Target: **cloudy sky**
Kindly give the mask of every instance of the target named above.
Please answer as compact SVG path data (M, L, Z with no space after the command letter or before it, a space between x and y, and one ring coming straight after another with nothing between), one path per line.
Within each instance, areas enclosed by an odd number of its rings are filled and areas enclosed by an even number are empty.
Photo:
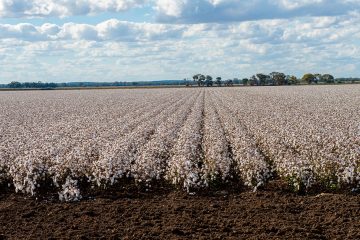
M7 83L11 81L45 81L49 82L90 81L122 81L172 79L181 79L200 72L225 78L248 77L257 72L268 73L272 71L280 71L301 76L306 72L331 73L338 77L360 76L360 0L32 0L0 0L0 83Z

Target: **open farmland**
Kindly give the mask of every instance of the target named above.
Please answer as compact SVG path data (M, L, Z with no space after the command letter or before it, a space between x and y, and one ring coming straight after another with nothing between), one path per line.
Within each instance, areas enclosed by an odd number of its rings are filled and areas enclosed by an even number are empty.
M0 180L1 184L0 203L0 238L99 238L103 236L131 239L168 238L274 238L327 238L358 239L360 235L360 204L358 192L360 185L360 85L346 86L316 86L240 88L213 88L53 91L13 92L0 92ZM80 201L75 203L63 203L63 201Z
M71 201L81 199L84 186L106 188L126 180L146 189L150 189L160 183L169 183L190 193L228 184L247 187L255 191L274 179L282 179L292 191L300 192L344 189L348 191L357 191L360 183L360 131L359 127L360 109L360 85L346 86L290 87L183 89L159 89L39 92L2 92L0 100L0 182L18 192L35 195L45 189L52 189L57 191L61 200Z

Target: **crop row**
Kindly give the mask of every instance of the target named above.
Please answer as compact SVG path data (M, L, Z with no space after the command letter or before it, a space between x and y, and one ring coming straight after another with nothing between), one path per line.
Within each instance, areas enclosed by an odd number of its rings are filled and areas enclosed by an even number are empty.
M89 186L106 188L115 184L121 184L121 180L126 179L149 188L157 182L167 182L190 192L200 190L219 183L225 184L230 181L247 186L255 190L276 178L286 181L294 191L307 191L312 188L329 189L360 189L360 105L359 86L351 86L232 88L200 89L162 89L40 92L18 92L0 93L0 183L17 191L35 195L49 187L56 188L62 200L77 200L81 198L81 187L85 181Z

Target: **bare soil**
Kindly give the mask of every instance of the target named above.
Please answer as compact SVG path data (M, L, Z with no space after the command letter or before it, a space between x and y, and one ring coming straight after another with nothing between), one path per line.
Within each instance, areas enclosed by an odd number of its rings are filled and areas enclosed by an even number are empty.
M275 188L269 189L264 189L255 193L247 191L215 191L208 193L189 195L181 191L169 190L154 192L137 192L126 190L112 191L105 194L98 193L95 197L73 203L62 203L50 198L36 199L19 194L7 193L0 195L0 239L43 239L60 238L83 239L189 239L360 239L360 194L340 194L328 193L305 195L299 195Z

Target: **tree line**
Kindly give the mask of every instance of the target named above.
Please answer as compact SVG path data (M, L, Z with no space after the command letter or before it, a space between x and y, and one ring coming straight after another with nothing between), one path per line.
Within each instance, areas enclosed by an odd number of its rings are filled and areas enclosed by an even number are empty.
M268 75L260 73L254 75L248 79L243 79L243 84L246 85L255 85L259 86L270 85L296 85L301 83L305 83L310 84L314 83L316 84L320 82L330 84L335 83L335 78L330 74L316 74L308 73L306 74L300 79L293 75L287 75L281 72L273 72L269 74Z
M199 86L205 86L210 87L215 85L220 86L224 85L227 86L233 86L233 84L240 84L254 86L273 86L286 85L309 84L314 84L323 83L330 84L348 82L353 82L360 81L360 79L356 78L341 78L335 79L333 75L329 74L317 74L307 73L300 79L293 75L287 75L281 72L272 72L269 74L258 73L248 78L243 78L241 81L237 79L230 79L223 81L221 77L216 77L214 80L213 77L209 75L199 74L195 74L192 78L195 83ZM192 85L186 78L185 80L187 81L186 85L188 86Z
M21 89L44 89L67 88L84 88L88 87L92 88L101 87L128 87L147 86L151 86L174 85L181 85L185 83L181 80L160 80L156 81L147 81L125 82L121 82L117 81L113 82L79 82L57 83L35 82L24 82L22 83L17 81L13 81L8 84L0 84L0 88Z
M276 85L286 85L309 84L313 84L324 83L328 84L343 83L351 83L360 82L360 78L335 78L330 74L317 74L307 73L301 78L291 75L287 75L280 72L273 72L269 74L258 73L248 78L239 79L237 78L223 80L220 76L215 78L209 75L199 74L195 74L191 80L186 79L182 80L169 80L147 81L123 82L73 82L63 83L31 82L24 82L24 83L13 81L8 84L0 84L0 88L21 89L44 89L67 88L77 88L90 87L94 88L99 87L126 87L149 86L162 86L166 85L168 86L183 85L190 86L194 85L211 87L212 86L229 86L238 85L263 86L267 85L271 86Z
M198 86L205 86L210 87L214 85L214 84L218 86L222 86L223 83L226 86L233 86L234 82L233 80L229 79L223 82L221 77L216 77L214 81L212 76L208 75L199 74L195 74L193 77L193 81L196 82L197 82ZM189 86L190 84L188 83L185 85Z

